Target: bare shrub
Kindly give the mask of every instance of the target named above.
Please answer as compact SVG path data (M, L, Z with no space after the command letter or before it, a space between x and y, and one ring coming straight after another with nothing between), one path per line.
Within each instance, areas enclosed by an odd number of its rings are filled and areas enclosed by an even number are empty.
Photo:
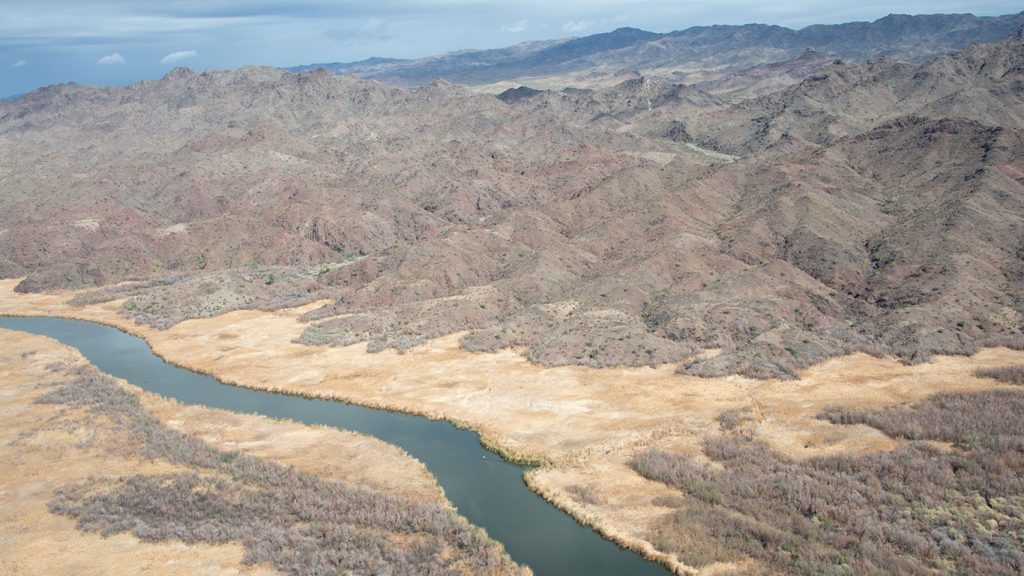
M983 346L994 347L1004 347L1018 351L1024 351L1024 334L1010 334L1006 335L996 335L986 338L983 342Z
M1003 443L1019 444L1024 436L1024 394L1016 390L990 390L981 392L936 394L911 407L894 406L875 409L852 409L841 407L829 407L822 411L817 417L838 424L864 424L877 428L891 436L915 440L925 439L956 442L966 435L973 434L1000 438Z
M606 499L589 487L581 485L571 485L566 487L566 489L577 501L594 505L600 505L605 503Z
M84 409L95 424L102 420L118 436L117 450L186 467L189 471L181 473L94 479L58 489L50 505L52 512L74 518L80 529L106 535L129 532L147 542L178 540L189 544L239 542L245 546L247 563L268 563L285 574L416 574L519 573L519 568L506 556L501 547L451 509L432 503L421 503L374 490L328 481L292 468L236 452L219 451L200 440L164 427L143 409L138 397L90 367L72 369L73 380L39 397L37 402Z
M269 267L225 270L130 285L107 287L77 296L74 300L78 305L121 298L127 298L121 309L122 314L138 322L162 329L168 328L186 319L207 318L241 309L275 310L306 304L323 296L324 287L317 282L315 270L305 267Z
M756 559L772 573L803 574L933 574L937 573L1020 574L1024 566L1024 445L1020 442L1024 421L1019 416L1024 408L1024 394L1013 390L959 395L938 395L912 407L867 411L832 409L822 415L837 423L867 423L899 436L957 442L951 453L917 441L893 451L857 457L840 455L794 462L774 452L763 442L736 435L706 437L703 452L715 465L688 456L653 449L637 454L631 464L640 475L678 488L684 497L673 514L660 521L649 536L657 548L678 554L685 563L700 567L717 562Z
M716 418L721 427L724 431L731 431L748 422L753 421L752 410L749 406L743 408L726 410L720 413Z
M992 368L977 369L974 374L976 377L991 378L1005 383L1022 385L1024 382L1024 365L1015 365L1013 366L1007 366Z
M135 282L128 282L103 287L78 293L68 301L72 306L82 306L108 302L137 295L154 288L171 286L183 280L187 277L181 274L169 277Z

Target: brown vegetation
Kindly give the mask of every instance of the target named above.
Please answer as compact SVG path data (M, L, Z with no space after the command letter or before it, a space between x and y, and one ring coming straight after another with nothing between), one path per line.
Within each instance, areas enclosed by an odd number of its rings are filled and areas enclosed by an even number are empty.
M444 503L419 495L414 499L327 478L247 454L247 450L260 450L252 440L240 444L245 451L219 449L200 439L171 429L150 414L138 395L75 357L63 354L35 376L35 406L46 406L47 418L34 417L28 429L15 417L16 436L3 456L7 466L28 471L26 457L18 452L46 439L78 468L82 451L99 453L92 476L58 487L50 504L51 511L74 519L82 530L109 536L128 532L148 543L183 543L190 550L218 549L238 543L245 548L244 564L272 566L282 573L373 573L492 574L521 572L495 543ZM42 364L56 346L42 338L4 331L5 345L22 352L6 368L16 382L26 379L27 364ZM36 571L47 564L17 556L4 569ZM147 397L144 403L164 414L174 414L173 403ZM277 424L281 442L303 426ZM19 492L35 490L22 477L6 486ZM228 418L203 435L223 435ZM9 385L2 391L8 405L16 389ZM146 567L124 564L121 568L130 573ZM421 479L409 478L413 494ZM77 443L61 442L62 437L78 438ZM320 440L335 440L319 430ZM360 449L378 449L363 442ZM204 419L188 408L190 416Z
M324 291L317 279L330 268L329 264L312 267L252 267L245 269L223 270L205 274L193 273L135 282L128 282L77 292L69 303L79 306L123 300L122 314L139 323L165 329L187 319L206 318L241 309L273 310L298 306L317 300Z
M800 462L785 458L757 439L737 434L706 437L702 452L709 461L653 449L638 454L631 464L640 474L678 488L685 496L655 529L651 540L660 549L673 551L694 567L754 558L761 566L744 573L831 574L896 573L909 574L958 573L1019 574L1024 568L1024 432L1019 414L1024 407L1023 392L1002 390L980 393L939 395L911 407L864 411L830 410L824 415L836 423L867 423L899 437L958 442L951 452L918 441L892 451L862 456L819 457Z
M915 440L937 440L947 442L958 442L968 437L982 436L1010 443L1020 449L1024 449L1024 445L1017 444L1024 439L1024 394L1017 390L991 390L983 392L936 394L910 407L896 406L868 409L854 409L842 407L829 407L822 411L818 417L836 424L864 424L878 429L893 437Z
M440 574L482 574L514 571L514 566L499 546L449 508L434 504L418 503L377 491L324 480L310 474L240 453L217 450L199 440L169 429L144 412L136 396L93 368L76 369L73 381L39 397L38 402L88 410L90 425L102 419L114 426L125 449L187 468L190 472L95 479L58 490L50 510L76 519L80 528L106 535L129 531L144 541L181 540L187 544L241 542L246 548L245 563L268 563L286 574L349 572L354 574L407 573Z
M716 421L718 421L723 431L732 431L744 424L753 421L752 410L749 406L743 408L729 409L722 412L716 417Z
M328 398L449 419L479 431L489 445L546 463L530 474L530 487L607 536L679 570L687 570L673 550L653 545L653 528L679 493L665 485L638 475L628 464L634 453L650 447L692 455L700 453L702 436L727 424L735 414L739 422L732 433L748 438L752 433L789 459L801 461L815 456L860 455L896 448L901 443L868 426L837 426L815 418L821 410L837 402L856 407L876 407L898 403L911 404L937 392L984 391L999 384L972 375L980 367L1020 364L1024 355L1004 347L984 348L972 356L939 357L930 363L911 365L860 354L836 358L802 371L800 381L755 381L735 376L705 379L676 373L672 366L632 368L544 367L530 362L512 349L483 354L461 350L458 334L428 341L402 355L391 351L368 355L365 344L342 347L313 347L294 343L306 326L298 319L321 304L272 312L242 311L182 323L163 331L134 323L119 315L120 302L77 307L66 304L71 294L12 294L15 281L0 282L0 313L69 316L111 324L146 338L157 353L170 361L244 386L320 398ZM725 568L707 567L708 575Z
M978 369L975 373L976 376L984 378L991 378L1003 382L1011 384L1024 384L1024 365L1017 365L1015 366L1008 366Z

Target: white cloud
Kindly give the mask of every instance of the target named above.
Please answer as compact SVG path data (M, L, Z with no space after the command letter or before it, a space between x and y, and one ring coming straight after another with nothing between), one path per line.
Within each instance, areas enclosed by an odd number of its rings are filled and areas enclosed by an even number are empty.
M175 63L198 56L198 52L195 50L187 50L183 51L179 51L173 52L161 58L160 63L165 65Z
M520 20L511 25L505 25L501 27L502 31L513 33L518 33L522 32L526 30L528 25L528 20Z
M23 59L17 61L12 65L15 67L23 67L28 65L28 61Z
M577 21L568 21L563 24L562 28L564 31L573 33L585 31L586 30L595 24L595 22L590 20L579 20Z
M120 65L125 63L125 58L117 52L115 52L104 56L97 60L96 65Z

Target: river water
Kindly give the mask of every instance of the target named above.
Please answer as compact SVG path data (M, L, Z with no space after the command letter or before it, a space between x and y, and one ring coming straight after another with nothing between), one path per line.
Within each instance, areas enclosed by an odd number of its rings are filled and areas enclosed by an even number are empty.
M89 361L103 371L146 390L188 404L256 414L360 432L399 446L426 465L460 513L501 543L513 559L532 568L537 576L624 576L667 575L667 570L609 542L531 492L522 481L525 468L511 464L482 447L475 432L458 429L449 423L401 413L368 408L327 400L317 400L226 385L213 378L169 364L154 354L145 341L111 327L90 322L48 317L0 317L0 327L48 336L79 350Z

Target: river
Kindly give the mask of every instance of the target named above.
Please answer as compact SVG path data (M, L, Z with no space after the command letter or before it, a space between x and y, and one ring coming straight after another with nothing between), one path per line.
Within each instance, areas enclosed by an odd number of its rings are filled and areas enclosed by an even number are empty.
M524 467L511 464L481 446L477 433L459 429L448 422L332 401L305 398L226 385L211 377L169 364L154 354L145 341L114 328L96 323L49 317L0 317L0 327L48 336L80 351L90 362L103 371L146 390L188 404L288 419L308 424L326 425L367 434L399 446L427 466L461 514L501 543L513 559L532 568L537 576L667 575L668 570L618 546L580 524L529 490L523 481Z

